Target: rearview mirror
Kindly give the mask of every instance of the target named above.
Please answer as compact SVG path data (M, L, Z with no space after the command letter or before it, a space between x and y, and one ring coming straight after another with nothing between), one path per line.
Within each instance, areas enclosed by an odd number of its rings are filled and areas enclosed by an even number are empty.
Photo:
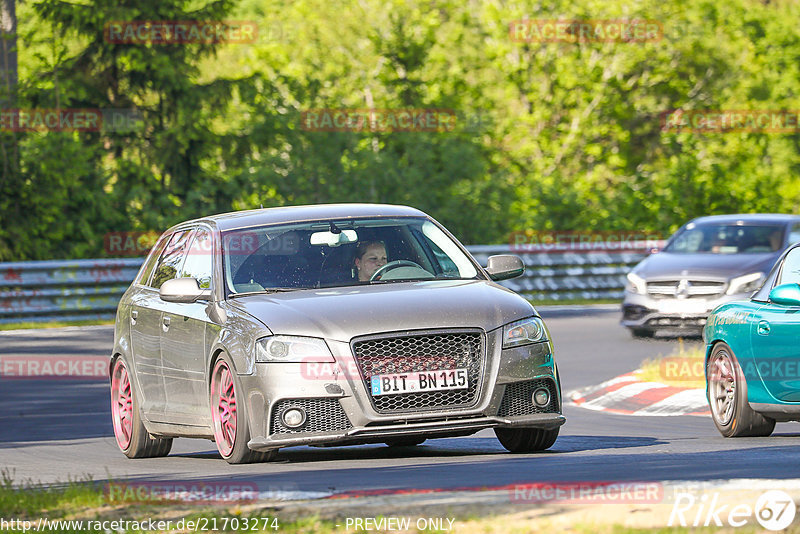
M345 244L353 243L357 241L358 237L355 230L343 230L337 233L330 231L313 232L310 237L310 245L323 245L331 247L336 247Z
M800 284L794 283L789 283L787 284L782 284L772 289L772 290L769 294L769 301L776 304L791 306L800 306Z
M492 280L497 281L513 278L522 275L525 269L523 262L518 256L512 255L493 255L488 258L486 270Z
M187 303L192 303L202 298L210 298L211 289L201 289L196 278L178 278L169 280L163 283L160 288L159 293L160 298L166 302Z

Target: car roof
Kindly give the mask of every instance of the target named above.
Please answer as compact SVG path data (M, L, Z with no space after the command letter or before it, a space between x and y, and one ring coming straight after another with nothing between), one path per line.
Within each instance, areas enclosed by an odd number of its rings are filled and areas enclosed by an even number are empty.
M760 213L756 214L736 214L716 215L699 217L689 221L696 224L719 223L726 223L733 224L741 222L743 224L774 223L782 223L786 224L795 221L800 221L800 216L789 214L781 214Z
M383 204L345 203L341 204L323 204L264 208L219 214L181 223L179 226L191 223L208 222L217 226L220 231L264 225L331 219L398 217L428 217L425 213L417 209L406 206Z

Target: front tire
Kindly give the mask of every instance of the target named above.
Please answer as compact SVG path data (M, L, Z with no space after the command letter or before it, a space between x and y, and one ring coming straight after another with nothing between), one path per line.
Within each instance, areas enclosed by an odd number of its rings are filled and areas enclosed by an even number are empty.
M130 459L162 457L167 456L171 449L173 440L169 438L153 438L147 431L143 424L139 408L138 394L136 392L127 365L120 356L114 363L111 378L111 396L112 420L116 442L120 449Z
M767 437L773 432L775 425L775 420L766 417L753 410L750 406L747 399L747 385L745 377L734 353L726 343L720 342L715 345L707 363L707 395L714 423L720 433L725 437Z
M509 452L516 453L522 453L542 451L551 447L555 442L559 433L559 429L557 428L551 430L534 428L495 428L495 433L497 438L500 442Z
M240 383L227 356L222 354L214 365L211 377L211 402L212 418L215 442L220 455L230 464L238 464L262 462L270 460L276 456L278 450L272 450L264 452L251 450L247 445L250 438L249 420L247 416L245 397Z

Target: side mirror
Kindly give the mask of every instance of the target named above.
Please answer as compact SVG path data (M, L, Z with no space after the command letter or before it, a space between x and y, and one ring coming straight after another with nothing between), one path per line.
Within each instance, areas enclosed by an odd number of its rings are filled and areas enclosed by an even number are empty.
M794 306L800 306L800 284L794 283L790 283L786 284L782 284L771 290L768 297L770 302L781 305Z
M166 281L160 286L159 295L161 299L167 302L186 303L192 303L202 298L210 298L211 294L211 289L201 289L198 282L195 278L179 278Z
M525 268L523 262L518 256L512 255L493 255L488 258L487 263L486 270L492 280L497 281L504 280L517 277L523 274Z

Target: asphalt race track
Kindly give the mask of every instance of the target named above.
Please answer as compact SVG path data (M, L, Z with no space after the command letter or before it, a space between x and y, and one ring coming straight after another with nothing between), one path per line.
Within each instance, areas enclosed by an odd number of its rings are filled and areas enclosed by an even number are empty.
M178 439L169 458L128 461L117 449L112 433L106 380L22 379L1 378L0 385L0 468L8 470L16 483L28 480L50 483L89 478L93 480L245 482L257 483L261 491L296 492L308 496L350 491L499 486L518 483L568 481L669 481L765 478L786 479L800 477L800 426L796 423L779 424L772 438L723 439L708 418L692 416L662 417L636 417L606 414L566 405L567 421L554 447L545 453L521 455L507 454L489 430L470 437L434 440L416 448L392 449L380 444L338 448L298 448L282 450L275 462L234 467L221 460L211 441ZM670 353L677 347L676 339L634 340L618 323L618 311L594 310L567 314L543 311L554 340L564 391L592 385L632 370L645 358ZM61 355L105 357L112 346L113 327L94 327L0 333L0 357Z

